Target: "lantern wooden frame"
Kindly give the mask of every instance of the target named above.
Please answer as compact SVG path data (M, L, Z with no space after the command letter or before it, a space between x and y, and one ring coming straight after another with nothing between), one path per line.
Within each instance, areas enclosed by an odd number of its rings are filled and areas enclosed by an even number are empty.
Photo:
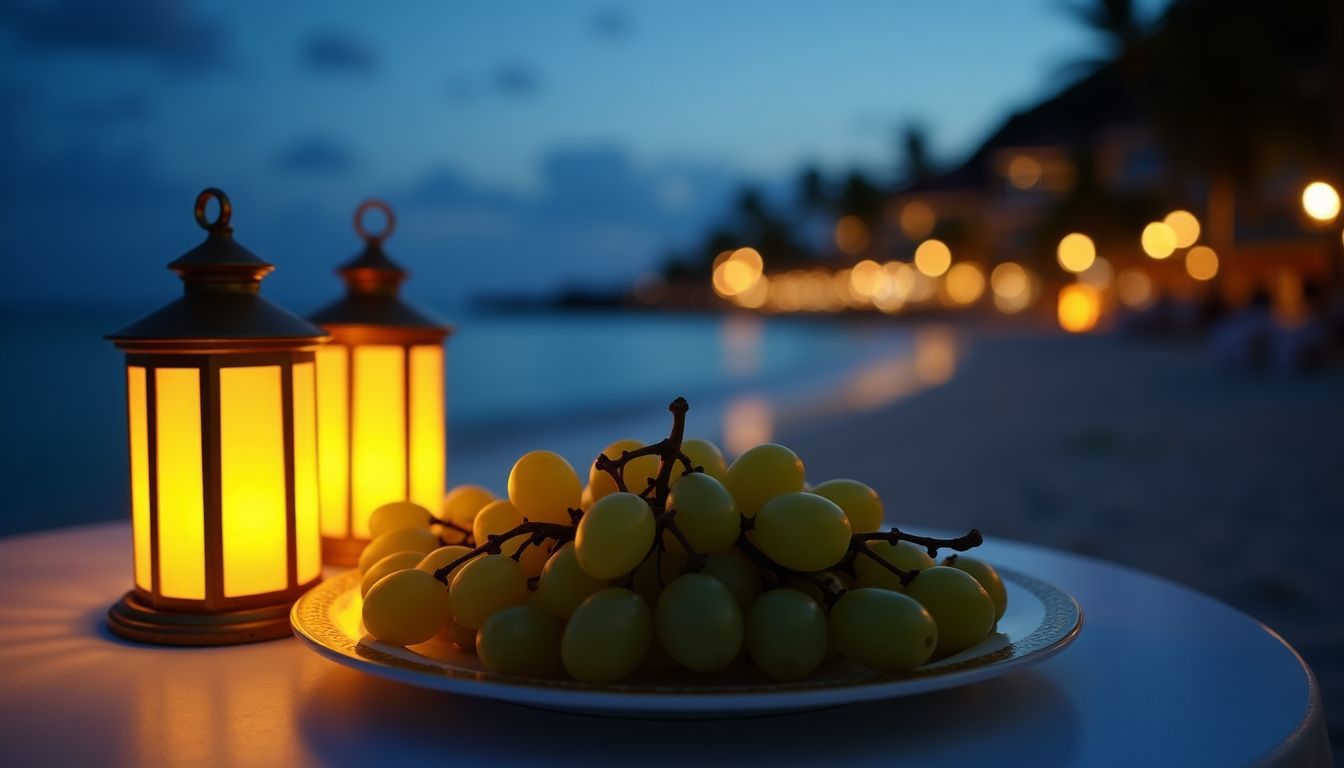
M185 281L182 298L108 338L126 353L134 563L132 589L108 611L108 626L115 634L138 641L179 645L220 645L289 636L288 611L294 600L321 579L318 500L316 482L316 347L325 337L322 331L259 297L260 279L274 268L234 242L228 224L232 209L224 193L209 188L198 197L195 216L209 234L206 242L169 266ZM196 377L161 390L161 372L194 371ZM205 221L205 206L212 197L220 201L220 217L212 223ZM160 423L163 409L178 410L172 423ZM176 528L165 542L164 525L169 521ZM264 442L258 455L253 455L253 439ZM180 419L193 410L199 424ZM233 409L232 430L222 410ZM255 372L240 379L229 374L235 371ZM182 445L185 456L168 455Z
M323 559L329 564L352 566L368 541L367 518L374 508L390 501L413 500L434 509L442 496L446 461L444 374L444 340L453 332L451 325L405 301L397 294L408 273L385 254L381 245L393 232L396 220L389 206L380 200L365 201L354 214L355 231L365 242L365 250L337 270L348 288L345 296L308 317L333 337L318 353L319 478L322 496ZM359 437L360 405L367 402L370 413L396 426L402 439L390 449L402 470L379 476L389 486L391 497L361 498L358 480L370 460L388 458ZM360 351L374 348L398 350L400 371L380 371L399 380L400 391L385 403L360 400ZM363 220L368 211L380 211L386 218L386 227L378 234L367 231ZM434 370L417 370L415 350L436 351Z

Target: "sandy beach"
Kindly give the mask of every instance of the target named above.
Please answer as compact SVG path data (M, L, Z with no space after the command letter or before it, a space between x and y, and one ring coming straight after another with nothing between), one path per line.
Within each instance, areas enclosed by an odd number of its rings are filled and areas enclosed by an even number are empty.
M806 462L810 481L847 476L870 481L884 498L889 518L913 526L980 527L986 534L1037 543L1115 561L1166 577L1231 603L1280 633L1303 654L1320 679L1336 750L1344 740L1344 560L1331 550L1344 532L1344 372L1338 368L1309 376L1222 370L1200 344L1110 337L1075 337L957 330L959 357L956 373L944 384L868 414L781 424L777 440L793 447Z

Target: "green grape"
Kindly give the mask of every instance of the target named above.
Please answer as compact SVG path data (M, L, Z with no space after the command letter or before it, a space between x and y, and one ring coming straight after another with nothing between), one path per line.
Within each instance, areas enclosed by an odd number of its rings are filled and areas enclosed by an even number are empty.
M362 551L358 560L358 567L361 573L366 573L372 565L388 555L406 551L413 551L423 555L427 554L440 546L440 540L425 526L414 528L403 528L387 532L376 537Z
M497 500L486 505L477 515L473 525L473 535L478 544L486 543L490 535L502 535L512 530L523 523L523 514L510 502L503 500ZM547 540L539 545L530 545L524 549L519 559L525 575L529 578L539 575L549 556L549 548L552 540ZM501 542L501 552L511 557L524 542L528 541L532 534L520 534Z
M836 479L824 482L812 488L809 492L831 500L843 510L850 522L851 528L855 533L866 533L880 530L884 519L884 508L881 500L875 491L868 486L855 480L843 479Z
M566 542L548 560L542 570L534 597L539 607L557 619L568 620L576 607L591 594L608 585L606 580L591 576L579 566L573 542Z
M1007 594L1005 586L997 571L990 565L980 560L962 555L954 554L944 559L942 565L949 566L970 574L988 593L995 605L995 622L1001 619L1006 611L1007 603Z
M852 533L849 522L842 510L832 501L810 493L796 492L777 496L763 506L756 517L755 528L755 544L768 556L778 564L798 571L819 571L833 566L843 558L848 550Z
M654 455L635 457L622 468L622 477L628 491L639 494L648 486L648 478L656 477L661 463L661 457ZM589 486L593 503L619 490L610 473L604 470L598 470L595 461L589 468ZM643 447L645 443L632 439L621 439L607 446L601 453L613 460L618 460L623 452L633 451Z
M650 605L655 605L665 586L684 572L689 558L682 547L669 535L664 533L664 549L660 557L658 552L653 552L634 570L631 587Z
M652 546L655 532L655 523L652 512L647 503L635 494L618 492L599 499L580 521L576 531L575 548L578 561L583 570L595 577L608 579L623 575L638 566Z
M430 512L420 505L407 501L396 501L379 506L371 513L369 524L371 539L392 531L409 528L427 528L430 518Z
M563 632L561 645L562 661L567 672L578 681L592 683L611 683L625 678L638 667L647 654L652 635L652 617L646 602L635 592L619 587L607 587L592 594L575 609Z
M787 578L787 587L800 591L820 605L826 605L826 592L817 582L828 585L830 593L837 594L851 588L852 584L846 582L845 577L841 574L830 571L819 571L808 574L810 578L800 575Z
M684 440L681 446L681 452L689 458L693 467L701 467L704 473L723 483L727 472L727 465L721 452L715 444L708 440L693 438ZM673 472L673 485L686 473L684 466L679 463Z
M936 566L919 573L906 589L906 593L925 607L937 624L939 634L935 653L940 657L952 654L973 646L988 636L995 622L995 606L988 593L970 574L952 567Z
M420 570L433 574L439 569L452 563L469 554L473 549L463 545L448 545L437 549L423 557L414 567ZM451 583L452 578L461 567L460 564L446 575L447 581Z
M360 596L366 596L368 592L378 580L394 572L416 567L422 557L418 552L409 551L395 553L387 556L374 563L363 575L360 586Z
M738 457L726 471L724 485L733 496L740 514L748 518L754 517L766 502L782 494L800 492L804 486L804 467L802 461L788 448L774 444L761 444L750 449Z
M402 646L418 644L430 640L446 626L450 618L450 603L448 590L429 574L412 568L391 573L378 581L369 591L365 598L362 610L362 619L367 632L381 642Z
M887 541L866 541L868 549L903 571L917 570L922 571L935 566L934 560L929 556L924 548L906 541L900 541L893 545ZM869 557L859 554L854 561L857 585L861 587L873 587L899 591L906 591L898 576Z
M461 566L452 580L450 589L452 616L456 622L466 627L479 628L490 615L499 610L521 604L527 599L529 592L521 565L505 555L483 555Z
M526 605L519 605L498 611L488 617L476 635L475 650L486 668L498 674L531 677L550 676L560 669L561 624L545 612Z
M462 651L474 654L477 630L472 628L466 627L450 619L447 624L436 636L439 640L450 644Z
M511 470L508 479L508 498L517 510L528 519L534 521L568 524L572 521L567 510L579 507L582 485L572 466L560 455L550 451L538 450L527 453L518 460Z
M929 612L916 601L904 594L878 588L861 588L844 593L831 609L829 619L832 646L843 656L858 664L880 672L894 672L912 669L926 662L934 651L939 639L940 629Z
M704 473L694 473L682 478L673 488L666 503L670 510L675 510L675 524L698 553L712 553L726 550L734 544L740 532L740 519L732 497L718 480Z
M444 497L440 506L439 518L468 531L472 530L476 515L488 504L496 499L489 490L477 485L460 485L449 491ZM443 539L457 542L465 539L465 534L460 531L440 526L439 534Z
M746 612L762 591L761 575L747 558L736 550L730 550L725 552L712 554L707 557L701 572L722 582L736 600L741 611Z
M785 588L768 591L757 598L746 614L745 636L748 653L758 668L772 678L785 681L799 679L810 673L826 658L829 642L829 627L826 614L817 602L798 590Z
M591 485L586 485L581 493L580 504L580 509L585 512L590 508L594 502L592 489Z
M734 597L721 582L710 576L697 573L687 573L673 580L663 591L656 605L654 622L657 638L662 647L682 666L693 671L707 672L721 670L735 659L742 647L744 629L742 613Z

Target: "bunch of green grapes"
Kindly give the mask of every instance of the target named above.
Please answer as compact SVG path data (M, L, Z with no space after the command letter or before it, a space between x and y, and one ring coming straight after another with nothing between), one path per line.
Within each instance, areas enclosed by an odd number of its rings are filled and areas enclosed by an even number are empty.
M609 444L589 470L586 485L567 460L550 451L529 451L511 467L504 499L477 485L451 489L436 514L408 502L389 503L372 513L373 540L360 558L364 629L377 641L398 645L445 642L477 655L486 668L497 674L530 677L566 675L586 683L610 683L644 672L665 674L677 668L706 674L749 663L774 680L798 680L836 656L878 672L901 672L976 645L989 635L1006 608L1006 590L992 566L957 554L937 566L931 556L938 546L973 547L980 539L937 540L879 531L886 512L876 492L856 480L834 479L807 487L802 459L783 445L754 446L728 465L718 447L706 440L681 438L683 407L669 439L649 446L628 439Z

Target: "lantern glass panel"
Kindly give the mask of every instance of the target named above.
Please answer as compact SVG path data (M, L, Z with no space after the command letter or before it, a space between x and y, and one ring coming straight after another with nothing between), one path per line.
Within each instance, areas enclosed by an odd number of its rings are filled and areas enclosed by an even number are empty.
M384 345L361 345L353 348L353 487L353 534L362 538L370 537L369 518L373 510L382 504L406 499L407 493L407 431L405 415L405 353L403 347Z
M439 345L418 345L410 349L410 383L411 405L409 426L411 466L409 499L429 509L436 509L444 493L445 456L444 409L444 377L443 348Z
M314 363L306 362L293 365L293 387L296 527L297 544L296 551L296 567L298 582L305 583L319 577L321 568L321 558L316 460L317 452L317 433L315 403Z
M285 475L286 462L280 366L224 367L219 371L221 513L224 576L223 590L225 597L280 591L287 587L287 499Z
M140 366L127 367L131 491L135 585L148 592L152 589L148 448L146 369Z
M317 349L316 356L318 373L317 390L319 428L321 444L318 455L321 490L321 531L324 536L343 538L349 534L349 424L348 361L349 347L333 344Z
M204 519L200 371L195 368L156 368L155 373L156 467L160 593L166 597L200 600L205 598L205 565L201 555L204 550Z

